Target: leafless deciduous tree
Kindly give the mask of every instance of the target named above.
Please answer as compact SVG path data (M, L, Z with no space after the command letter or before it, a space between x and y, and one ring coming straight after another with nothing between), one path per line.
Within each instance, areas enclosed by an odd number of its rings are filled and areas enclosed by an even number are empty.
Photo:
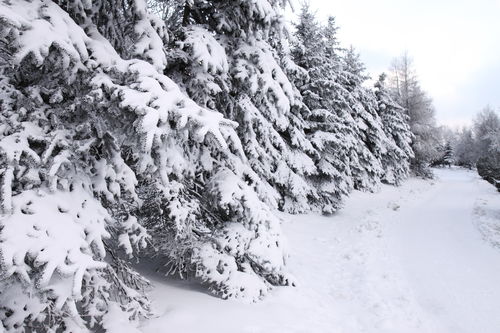
M431 99L420 86L416 72L414 68L413 61L408 52L404 52L400 57L394 59L390 69L389 84L393 98L402 106L405 108L410 120L410 127L414 137L412 145L415 155L411 162L411 168L414 173L421 176L429 176L428 164L432 160L436 153L435 149L437 141L437 130L435 118L435 111Z

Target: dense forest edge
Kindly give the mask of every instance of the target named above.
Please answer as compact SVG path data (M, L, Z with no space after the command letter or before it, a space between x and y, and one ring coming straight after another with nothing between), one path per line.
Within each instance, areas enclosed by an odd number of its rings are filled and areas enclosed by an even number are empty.
M473 169L500 189L500 117L490 106L479 113L472 127L457 131L437 126L431 98L420 85L408 53L396 58L390 69L372 82L355 48L342 48L334 16L322 24L306 4L299 10L296 24L290 28L283 15L287 0L0 0L0 332L36 331L73 332L104 330L117 317L135 322L153 315L147 292L149 283L134 267L141 259L154 257L166 274L195 280L219 297L260 301L274 286L292 286L296 283L287 271L288 248L276 210L294 214L313 212L334 214L353 190L376 191L381 183L397 186L410 176L433 178L431 166L458 165Z

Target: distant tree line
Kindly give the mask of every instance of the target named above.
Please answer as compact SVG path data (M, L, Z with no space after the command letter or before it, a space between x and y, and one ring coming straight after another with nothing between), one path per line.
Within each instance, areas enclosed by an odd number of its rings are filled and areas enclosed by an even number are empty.
M437 147L438 154L436 159L431 164L435 166L450 165L451 164L464 167L471 169L476 168L480 176L497 187L500 192L500 118L497 112L490 106L486 106L478 113L473 121L472 126L466 126L457 130L453 130L447 127L440 128L440 143Z

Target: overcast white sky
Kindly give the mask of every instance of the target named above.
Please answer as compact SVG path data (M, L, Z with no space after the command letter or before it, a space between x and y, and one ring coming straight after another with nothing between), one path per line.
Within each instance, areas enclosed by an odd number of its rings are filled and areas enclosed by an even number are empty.
M392 59L407 50L414 60L415 67L422 86L434 100L438 123L452 126L466 124L474 117L475 113L488 104L496 108L500 107L500 0L342 0L309 0L311 8L317 11L318 18L324 21L328 15L334 15L340 28L339 37L344 46L352 45L359 51L368 71L374 78L389 67ZM292 0L297 14L300 9L300 0Z

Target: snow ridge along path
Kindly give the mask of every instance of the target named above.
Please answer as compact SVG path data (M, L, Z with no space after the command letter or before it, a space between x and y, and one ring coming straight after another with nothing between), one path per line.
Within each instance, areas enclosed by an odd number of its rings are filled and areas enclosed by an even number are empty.
M283 215L286 221L283 226L290 243L291 255L289 265L298 282L297 287L277 288L261 303L247 304L236 301L224 301L208 295L188 282L166 280L162 276L150 274L155 287L151 294L157 315L139 328L144 332L241 332L245 333L332 332L452 332L489 333L500 332L500 195L495 188L479 178L475 172L458 169L435 170L437 177L434 181L411 179L400 187L383 186L377 194L354 192L340 212L330 217L309 214L298 216Z

